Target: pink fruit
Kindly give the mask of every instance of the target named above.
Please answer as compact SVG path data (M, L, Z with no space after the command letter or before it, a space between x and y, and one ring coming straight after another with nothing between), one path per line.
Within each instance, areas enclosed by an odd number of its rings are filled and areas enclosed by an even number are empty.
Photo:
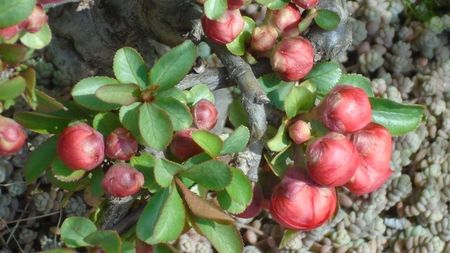
M241 213L236 215L236 217L248 219L248 218L252 218L257 216L261 211L263 206L264 196L263 198L263 193L261 187L257 184L256 184L253 189L253 198L251 202L247 208Z
M102 183L103 188L105 192L109 195L116 197L124 197L136 194L140 190L144 183L144 178L143 174L134 168L127 164L123 163L117 163L109 168L104 177Z
M326 127L333 131L343 133L347 133L357 131L363 128L372 121L372 117L371 106L368 97L362 88L345 85L336 85L322 101L319 107L320 115L322 121Z
M318 4L319 0L292 0L293 3L304 9L309 9L314 7Z
M239 10L228 10L217 20L210 20L205 15L202 19L202 26L205 33L208 38L216 43L221 44L226 44L232 42L240 33L244 26L244 20L241 15Z
M89 171L101 164L104 159L104 145L103 136L97 131L85 123L81 123L68 127L60 134L57 145L57 151L61 160L69 167L74 170L78 170L81 169Z
M192 107L191 112L193 117L193 121L195 126L200 129L204 129L208 130L212 129L216 125L218 117L218 113L216 107L213 103L208 100L204 99L203 99L198 102Z
M239 9L244 3L244 0L228 0L227 2L228 6L228 9L231 10Z
M321 187L313 182L298 168L291 168L286 173L280 184L276 186L271 199L270 211L274 220L286 228L296 230L310 230L319 227L332 217L335 212L337 203L337 197L334 187Z
M299 32L298 28L298 24L299 24L301 19L301 15L299 10L296 6L292 4L288 4L283 8L279 10L273 11L271 19L271 23L275 26L280 33L284 35L297 35Z
M265 26L257 27L255 28L252 34L251 43L251 49L256 52L265 52L269 51L273 48L276 43L278 35L277 31L276 30L273 26L269 25L263 25Z
M4 39L5 40L9 40L11 39L18 34L21 30L18 25L14 25L9 27L3 28L0 29L0 38Z
M192 138L192 132L196 130L197 129L191 128L177 132L175 134L169 148L172 154L180 161L184 161L195 155L202 153L203 151Z
M314 51L311 43L306 39L302 37L290 37L288 38L284 38L276 47L271 57L271 64L274 71L278 72L282 79L286 81L295 81L300 79L304 77L309 73L313 66L314 58Z
M311 136L311 130L310 125L306 122L302 120L296 120L289 126L289 130L288 130L290 138L292 139L294 143L299 144L301 144L309 140Z
M340 186L346 184L351 179L360 163L360 158L353 144L343 135L335 132L331 132L318 139L308 146L306 152L306 156L308 173L312 180L321 185L328 186Z
M0 115L0 156L9 156L14 154L21 150L25 143L27 136L26 132L23 130L22 126L15 121L9 118L4 117Z
M48 18L44 10L41 5L36 5L31 14L26 20L19 24L20 27L26 30L31 33L34 33L39 31L47 22Z
M389 178L392 173L390 167L376 168L369 165L363 161L357 169L353 177L345 186L349 191L356 195L361 195L370 193L380 188Z
M117 128L106 138L105 155L111 159L128 160L137 152L138 147L138 143L128 130L124 128Z

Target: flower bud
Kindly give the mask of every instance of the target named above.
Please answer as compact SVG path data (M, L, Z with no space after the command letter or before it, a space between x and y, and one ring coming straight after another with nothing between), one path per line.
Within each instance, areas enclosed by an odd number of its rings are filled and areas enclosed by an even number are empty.
M257 27L255 28L252 34L251 43L251 49L256 52L266 52L272 49L276 43L278 35L277 31L276 30L273 26L269 25L263 25L265 26Z
M261 187L257 184L256 184L253 189L253 198L251 202L247 208L241 213L236 215L236 217L247 219L255 217L261 212L263 206L264 196L263 198L263 193Z
M19 26L18 25L14 25L9 27L3 28L0 29L0 38L5 40L9 40L11 39L18 34L21 30Z
M4 117L0 115L0 156L9 156L14 154L21 150L25 143L27 136L25 131L23 130L22 126L12 119Z
M345 186L349 191L356 195L362 195L370 193L380 188L389 178L392 173L390 167L375 168L367 164L366 162L362 161L360 165L357 169L353 177Z
M312 180L321 185L330 186L340 186L345 184L351 179L359 165L360 161L357 151L351 142L343 135L335 132L331 132L318 139L307 148L306 152L306 156L308 173Z
M216 125L218 117L218 113L216 108L214 104L210 101L205 99L202 99L194 105L191 111L193 117L193 121L195 126L200 129L204 129L208 130L212 129Z
M207 37L216 43L221 44L226 44L232 42L240 33L244 26L244 21L239 10L226 10L222 17L217 20L210 20L205 15L202 19L202 26L205 33Z
M306 122L302 120L297 120L290 125L288 130L290 138L292 139L294 143L299 144L301 144L309 140L311 136L311 130L310 125Z
M299 32L298 27L297 27L301 19L301 15L299 10L296 6L292 4L288 4L283 8L279 10L273 11L271 18L271 22L277 29L281 34L286 35L297 35Z
M103 136L97 131L85 123L80 123L75 125L67 127L61 134L58 140L57 147L57 151L61 160L69 167L74 170L82 169L89 171L101 164L104 158L104 145Z
M203 151L192 138L192 132L196 130L197 129L191 128L177 132L175 134L169 148L172 154L180 161L184 161L195 155L202 153Z
M371 106L368 97L362 88L345 85L338 85L333 88L328 95L324 98L319 107L320 117L325 126L331 130L336 132L345 133L357 131L363 128L372 121L372 117Z
M48 18L44 10L41 5L36 5L31 14L26 20L19 24L20 27L23 28L29 32L32 33L38 32L47 22Z
M244 0L228 0L227 2L228 6L228 9L231 10L239 9L244 3Z
M292 0L293 3L304 9L310 9L314 7L318 4L319 0Z
M271 65L274 71L278 72L283 80L288 81L295 81L300 79L304 77L309 73L313 66L314 56L314 51L311 43L306 39L302 37L290 37L288 38L284 38L276 47L271 57Z
M112 159L129 160L137 151L138 147L138 143L127 129L123 128L117 128L108 136L106 140L105 153L106 156Z
M319 227L332 217L335 212L337 204L337 197L334 187L321 187L313 182L298 168L291 168L286 173L280 184L276 186L271 199L270 209L273 219L286 228L296 230L310 230Z
M123 163L117 163L110 167L106 173L103 179L102 184L104 191L109 195L116 197L125 197L136 194L140 190L144 183L144 178L143 174L134 168L127 164Z

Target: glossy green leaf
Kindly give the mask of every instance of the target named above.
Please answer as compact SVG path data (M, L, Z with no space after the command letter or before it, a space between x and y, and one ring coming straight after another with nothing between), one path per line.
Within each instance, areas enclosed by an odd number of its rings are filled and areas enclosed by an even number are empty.
M279 127L275 136L270 139L267 143L267 145L271 151L277 152L281 151L291 144L291 141L286 130L286 124L287 123L283 122L282 123Z
M271 168L275 175L276 175L281 178L282 178L285 172L288 168L287 160L292 154L292 146L289 146L284 149L275 155L271 161Z
M315 98L315 94L311 93L307 88L299 86L294 86L289 93L286 98L284 104L284 108L288 118L294 118L298 113L305 112L311 109L314 105Z
M20 76L15 77L15 78L3 81L0 81L0 100L8 100L13 99L21 95L25 90L27 84L25 79Z
M107 230L105 231L97 231L93 232L84 238L84 241L90 244L90 245L97 246L101 248L106 252L104 253L122 253L122 242L120 237L116 231Z
M337 84L341 76L342 71L338 63L332 62L325 62L315 65L311 72L305 78L315 85L317 89L317 93L321 95L325 95L329 91Z
M338 84L355 86L363 89L369 97L373 97L375 95L374 94L372 90L370 79L362 75L358 74L342 74L341 78L339 79Z
M65 219L61 227L61 238L66 245L73 248L80 247L89 246L90 244L84 240L84 238L97 230L97 229L94 223L88 219L83 217L70 217Z
M180 89L176 87L174 87L166 90L158 90L156 94L156 97L159 98L173 98L183 103L187 103L187 99L185 93Z
M263 90L265 91L271 102L271 103L279 109L284 110L284 101L294 85L290 82L286 82L280 79L279 76L274 73L270 73L272 74L267 74L262 76L258 80Z
M25 33L20 39L21 42L26 46L33 49L41 49L48 45L51 41L52 37L52 34L50 28L48 24L45 24L38 32L34 33Z
M15 114L15 120L20 124L26 128L35 132L43 134L48 134L53 133L53 134L62 132L63 130L73 119L56 116L51 115L42 113L34 112L20 112Z
M122 83L130 83L135 84L142 88L146 87L148 83L148 79L147 72L148 70L142 57L136 50L130 47L125 47L118 50L114 56L113 65L113 69L115 77Z
M4 28L18 23L26 19L30 15L36 4L36 0L0 0L0 28Z
M206 0L204 3L204 12L207 17L212 20L216 20L220 18L225 12L227 9L227 0Z
M240 56L244 55L246 51L247 45L251 38L252 34L253 31L256 25L254 21L251 18L247 17L243 17L244 19L244 26L242 30L238 36L231 42L227 44L226 45L227 48L232 54Z
M231 213L235 214L242 213L247 207L250 203L253 196L253 192L251 183L246 175L240 170L236 168L231 168L232 176L232 180L230 184L222 191L217 192L217 198L222 208Z
M222 150L223 146L223 142L220 138L220 137L212 133L205 130L200 130L192 132L192 137L195 142L208 154L213 158L218 156Z
M154 105L145 103L139 109L139 130L140 134L147 145L158 150L161 150L168 146L172 138L173 133L173 129L172 124L170 118L167 113L160 109Z
M215 160L211 160L193 166L189 169L179 174L184 177L188 178L201 185L209 189L214 190L222 190L230 184L232 177L230 167L222 162Z
M242 125L247 126L249 125L248 115L244 108L240 100L236 99L235 98L231 104L230 104L228 112L229 118L230 121L235 128L236 128Z
M203 99L209 100L210 101L214 103L215 101L214 95L213 94L210 90L208 86L204 84L199 84L197 85L196 85L189 90L189 94L190 94L188 101L191 104L195 104L199 101Z
M50 169L46 174L47 178L48 181L55 187L61 188L61 189L72 192L75 191L80 190L85 187L84 182L85 179L79 180L81 181L71 182L64 182L58 179Z
M24 173L26 182L31 183L35 182L45 171L50 165L53 159L56 155L57 136L53 136L48 139L40 145L33 151L30 154L25 164L25 171Z
M138 102L127 106L122 106L119 111L119 119L123 126L130 131L135 138L141 143L145 143L142 139L141 134L139 128L139 109L141 105L142 104Z
M315 23L321 28L328 31L334 30L339 24L340 23L340 19L339 15L335 12L328 10L324 9L320 9L317 11L317 15L314 19Z
M12 65L21 63L22 62L26 60L29 49L22 45L18 44L0 44L0 59L5 62Z
M118 85L114 84L105 85L96 90L95 94L97 98L107 103L125 105L129 105L141 101L140 90L138 86L134 84L124 84L126 83Z
M36 110L40 112L48 113L52 112L61 111L65 111L69 110L63 104L47 94L41 90L35 89L36 96L37 102L37 106Z
M157 183L162 187L168 187L172 182L175 175L184 170L183 166L179 164L163 158L164 159L158 159L155 164L154 171L154 176Z
M247 145L248 142L250 138L250 132L247 127L243 126L239 126L223 143L223 148L220 154L222 155L227 154L231 154L243 151Z
M64 164L59 158L60 157L55 157L52 163L51 164L52 171L55 177L59 180L63 182L73 182L78 180L82 178L84 175L86 171L84 170L73 170Z
M154 173L154 167L156 163L156 161L155 157L149 154L144 153L139 156L133 156L130 161L130 164L144 175L144 179L145 179L143 187L147 189L151 192L153 193L161 189L161 188L156 181Z
M106 112L104 113L99 113L94 117L92 125L94 129L95 129L101 133L105 136L107 136L117 128L121 127L121 124L118 115L114 113L110 112Z
M97 98L95 94L97 89L103 86L110 84L118 84L119 82L113 78L98 76L94 77L90 77L80 80L73 88L71 94L75 101L82 106L92 110L101 111L107 111L115 109L120 106L116 104L111 104L104 102Z
M276 10L284 8L289 2L289 0L272 0L268 5L267 3L267 7L272 10Z
M168 98L159 98L155 100L154 104L158 106L158 107L166 112L170 119L174 130L177 131L185 129L191 126L193 121L192 115L189 109L186 105L174 98L166 97Z

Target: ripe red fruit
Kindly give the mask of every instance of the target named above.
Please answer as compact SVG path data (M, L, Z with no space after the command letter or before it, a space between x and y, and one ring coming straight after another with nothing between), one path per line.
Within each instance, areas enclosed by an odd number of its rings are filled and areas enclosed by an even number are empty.
M210 101L205 99L203 99L199 101L192 107L191 112L193 117L193 121L195 126L200 129L204 129L208 130L212 129L216 125L218 117L218 113L216 108L214 104Z
M293 3L299 6L304 9L309 9L314 7L318 4L319 0L292 0Z
M334 187L322 187L313 182L298 168L291 168L286 173L280 184L276 186L271 199L270 211L274 220L286 228L296 230L310 230L319 227L332 217L335 212L337 203L337 197Z
M261 187L257 184L256 184L253 189L253 198L250 204L249 205L242 213L235 215L237 217L246 219L255 217L261 212L263 205L264 198L263 193Z
M226 10L222 17L217 20L210 20L205 15L202 19L202 26L205 33L207 37L216 43L221 44L226 44L232 42L240 33L244 26L244 21L239 10Z
M244 0L228 0L227 2L228 6L228 9L231 10L239 9L244 3Z
M271 23L276 27L278 31L284 35L296 35L300 32L297 27L301 19L301 15L299 10L296 6L292 4L288 4L283 8L279 10L273 11L271 18Z
M311 130L310 125L306 122L302 120L296 120L289 126L289 130L288 130L290 138L292 139L294 143L299 144L301 144L309 140L311 136Z
M357 131L363 128L372 121L372 117L371 106L368 97L362 88L345 85L336 85L322 101L319 107L319 111L321 119L325 126L331 130L336 132L345 133Z
M74 170L82 169L89 171L101 164L104 158L104 145L103 136L97 131L85 123L80 123L75 125L67 127L61 134L58 140L57 147L57 151L61 160L69 167Z
M343 135L335 132L331 132L318 139L307 148L306 152L306 156L308 173L312 180L321 185L328 186L340 186L346 184L351 179L360 163L360 159L357 151L351 142Z
M300 79L304 77L309 73L313 66L314 56L314 51L311 43L306 39L302 37L291 37L289 38L284 38L276 47L271 57L271 64L274 71L278 72L283 80L288 81L295 81Z
M127 164L123 163L117 163L110 167L106 173L103 179L102 184L104 191L109 195L116 197L124 197L136 194L140 190L144 183L144 178L143 174L134 168Z
M31 14L26 20L19 24L20 27L26 30L31 33L34 33L39 31L47 22L48 18L44 10L40 5L36 5Z
M191 128L177 132L175 134L169 148L172 154L180 161L184 161L195 155L202 153L203 151L192 138L192 132L196 130L197 129Z
M272 49L276 43L278 35L277 31L276 30L273 26L269 25L263 25L265 26L257 27L255 28L252 34L251 43L251 49L256 52L266 52Z
M370 193L380 188L389 178L392 173L390 167L375 168L369 165L363 161L357 169L353 177L345 186L349 191L356 195L361 195Z
M11 39L18 34L21 30L18 25L14 25L9 27L3 28L0 29L0 38L4 39L5 40L9 40Z
M26 132L23 130L22 126L12 119L4 117L0 115L0 156L7 156L12 155L16 153L21 150L25 143L27 136Z
M105 155L111 159L128 160L137 152L138 147L138 143L128 130L124 128L117 128L106 138Z

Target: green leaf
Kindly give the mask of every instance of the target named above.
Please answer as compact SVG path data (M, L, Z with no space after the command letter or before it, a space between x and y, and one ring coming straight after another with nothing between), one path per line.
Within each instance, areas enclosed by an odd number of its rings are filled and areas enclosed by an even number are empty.
M44 92L37 89L35 89L36 96L37 102L37 106L36 110L42 112L48 113L52 112L61 111L61 110L65 111L69 110L60 102L59 102L54 98L50 96Z
M26 19L31 13L36 4L36 0L0 0L0 28L4 28L18 23Z
M143 211L137 223L136 232L138 238L143 241L149 244L153 244L165 242L169 242L178 238L178 237L182 232L185 225L185 209L182 200L174 186L165 188L153 195L150 199Z
M117 128L121 127L121 124L118 115L114 113L110 112L106 112L104 113L99 113L94 117L92 125L93 125L93 128L100 132L105 136L107 136Z
M30 67L20 73L20 75L24 78L26 82L26 86L23 97L33 110L35 110L37 106L37 98L35 90L36 84L36 73L34 69Z
M161 150L168 146L172 138L173 134L173 129L172 124L170 118L167 113L152 104L147 104L147 103L140 106L139 111L139 130L140 134L147 145L158 150Z
M190 168L195 165L199 164L203 162L211 160L211 158L208 154L204 153L200 153L190 158L186 161L184 163L185 168Z
M191 126L193 121L192 115L189 109L186 105L174 98L169 97L165 98L157 98L153 103L166 112L170 119L174 130L177 131L185 129Z
M20 39L21 42L26 46L33 49L41 49L48 45L51 41L52 37L52 34L50 28L48 24L45 24L38 32L34 33L25 33Z
M247 145L248 142L250 137L250 132L247 127L243 126L240 126L225 140L223 144L223 148L220 154L222 155L227 154L231 154L243 151Z
M247 126L249 125L248 120L248 115L243 106L240 100L236 99L235 98L231 104L230 104L228 112L229 118L230 121L235 128L236 128L242 125Z
M377 98L370 98L372 109L372 116L373 122L377 123L386 127L393 136L399 136L415 130L424 120L424 106L418 105L413 105L401 104L394 102L390 100Z
M277 154L275 156L271 161L271 168L275 175L281 178L282 178L285 172L288 168L287 159L291 156L292 152L292 148L293 147L289 146Z
M156 244L158 245L153 245L153 249L152 253L179 253L174 248L167 244Z
M205 14L209 19L213 20L217 20L224 14L227 9L227 0L206 0L204 3L204 10Z
M89 246L90 244L83 240L85 237L94 232L98 230L97 229L94 223L88 219L83 217L70 217L65 219L61 227L61 238L67 246L75 248L80 247Z
M78 190L80 190L85 187L84 184L83 178L82 180L75 182L64 182L56 178L56 177L52 171L53 170L50 170L46 172L47 179L53 186L72 192Z
M67 125L72 121L72 119L61 117L55 116L48 114L41 113L35 112L20 112L15 114L15 120L20 124L26 128L38 133L44 134L48 134L53 133L53 134L62 132Z
M189 72L196 59L196 46L189 39L176 47L175 47L161 57L154 65L150 71L150 84L155 86L155 84L159 85L161 90L169 89L173 87L183 79L185 75Z
M55 157L51 165L52 170L55 177L59 180L63 182L73 182L78 180L82 178L84 175L86 171L82 170L73 170L66 166L59 158L60 157Z
M284 108L287 115L289 119L295 117L298 113L307 111L311 109L314 105L315 98L315 94L309 91L306 87L298 86L294 86L289 93L286 98L284 104Z
M218 156L222 150L223 146L223 142L220 138L220 137L212 133L205 130L200 130L192 132L192 137L195 142L208 154L213 158Z
M305 78L315 85L317 89L317 94L324 95L330 91L337 83L341 76L342 72L338 63L330 62L323 62L325 63L320 63L314 66L310 73Z
M98 98L104 102L112 104L129 105L136 102L140 102L141 100L140 94L140 90L138 86L134 84L119 84L121 85L113 84L103 86L96 90L95 94L97 98Z
M91 245L97 246L101 248L106 252L104 253L121 253L122 251L122 242L120 237L116 231L107 230L105 231L97 231L93 232L84 238L84 241L90 244Z
M214 103L215 101L214 95L213 94L210 90L208 86L204 84L197 84L189 90L190 98L188 101L190 104L195 104L199 101L203 99L209 100L210 101Z
M32 152L30 154L25 164L25 171L24 173L26 182L31 183L35 182L45 171L50 165L53 159L56 155L57 136L53 136L48 139L40 145Z
M113 64L113 68L114 74L118 80L122 83L130 83L135 84L140 86L138 87L144 88L147 86L148 80L147 72L148 70L142 57L134 48L128 47L124 47L117 51L114 57Z
M277 131L276 135L270 139L267 143L267 145L271 151L277 152L281 151L291 144L291 141L286 130L286 122L282 122Z
M227 48L232 54L240 56L244 55L246 51L246 47L251 38L253 30L254 30L255 26L256 26L255 21L248 17L244 16L244 26L239 35L231 42L227 44L226 45Z
M230 184L222 191L217 192L217 198L222 208L231 213L235 214L242 213L247 207L250 203L252 199L253 195L252 185L247 176L240 170L236 168L231 168L232 176L232 180Z
M338 26L340 22L340 18L338 14L335 12L328 10L324 9L320 9L317 11L317 15L314 19L317 25L321 28L327 31L329 31L333 30Z
M0 82L0 100L8 100L13 99L19 96L25 91L26 85L26 81L23 77L19 76L9 80L1 81Z
M145 154L143 154L139 156L133 156L130 161L131 165L142 173L143 173L145 179L143 187L147 189L151 192L153 193L161 189L161 188L156 181L154 174L154 167L156 163L156 161L155 157L149 154L148 154L143 153Z
M43 251L42 253L77 253L79 252L69 249L59 248L61 249L55 249Z
M262 5L267 6L275 0L256 0L256 2Z
M97 98L95 94L97 89L103 86L111 84L118 84L119 82L113 78L98 76L94 77L90 77L80 80L73 88L71 94L75 101L82 106L92 110L101 111L107 111L115 109L119 107L119 105L115 104L106 103Z
M263 90L264 90L271 101L271 103L279 109L284 110L284 101L294 85L292 82L286 82L280 79L279 76L274 73L264 75L258 79L261 86Z
M94 196L99 197L103 195L104 193L102 182L104 175L104 174L103 170L99 169L97 169L92 171L91 184L91 191Z
M272 0L268 5L267 3L267 7L272 10L276 10L284 8L289 2L289 0Z
M154 176L156 180L157 183L162 187L168 187L172 182L175 175L184 170L183 166L177 163L168 160L163 158L164 159L160 159L156 160L156 163L154 169Z
M239 253L243 252L243 243L239 233L236 228L232 225L226 225L210 220L203 219L198 217L192 217L193 226L203 235L207 238L218 252L219 253Z
M183 103L187 103L187 99L185 93L180 89L176 87L174 87L169 89L160 91L160 90L157 91L156 96L158 98L173 98Z
M18 64L26 60L29 49L22 45L18 44L0 44L0 59L5 62L13 65Z
M230 167L222 162L215 160L211 160L193 166L189 169L181 173L181 176L188 178L201 185L209 189L214 190L222 190L229 185L232 179L232 175L230 171Z
M339 79L338 84L346 85L350 85L356 87L363 88L366 93L369 97L373 97L374 95L373 91L372 91L370 79L362 75L358 74L342 74L341 78Z
M139 128L139 109L141 105L142 104L138 102L127 106L122 106L119 111L119 119L123 126L130 131L135 138L141 143L145 143L142 138Z

